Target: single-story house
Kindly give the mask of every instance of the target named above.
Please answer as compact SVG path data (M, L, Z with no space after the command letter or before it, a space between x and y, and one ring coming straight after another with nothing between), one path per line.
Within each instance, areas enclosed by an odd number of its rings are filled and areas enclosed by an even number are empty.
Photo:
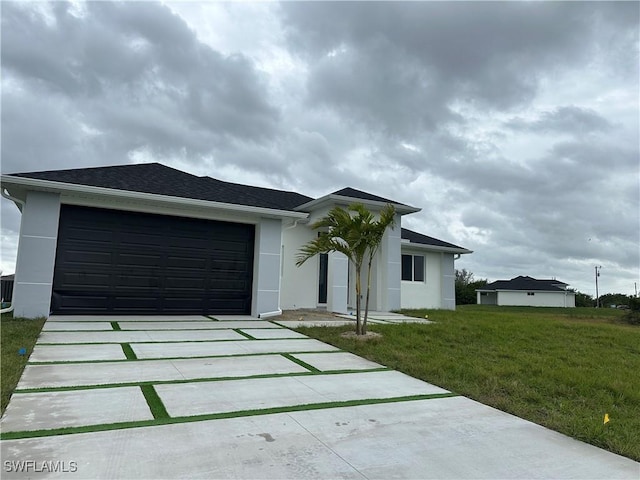
M568 284L554 279L548 280L541 280L526 276L519 276L509 280L499 280L488 284L481 288L476 290L477 296L477 304L488 305L519 306L571 307L575 307L575 293L567 289Z
M264 318L281 313L282 309L323 308L333 312L346 312L355 306L354 270L344 256L338 253L318 256L298 268L295 263L298 250L318 234L309 225L325 215L334 205L347 206L358 201L375 213L390 202L397 209L396 228L387 230L372 271L371 310L388 311L408 307L455 309L454 260L471 251L400 227L403 216L421 209L348 187L316 199L294 192L238 184L193 175L156 163L9 174L2 176L2 195L16 203L22 214L13 297L15 315L29 317L57 314L247 314Z

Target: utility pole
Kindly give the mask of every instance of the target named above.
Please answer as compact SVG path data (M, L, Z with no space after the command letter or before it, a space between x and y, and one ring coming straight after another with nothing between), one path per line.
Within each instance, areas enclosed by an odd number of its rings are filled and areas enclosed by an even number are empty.
M598 271L603 267L599 266L595 266L595 276L596 296L596 308L599 308L599 301L598 282L598 277L600 276L600 272Z

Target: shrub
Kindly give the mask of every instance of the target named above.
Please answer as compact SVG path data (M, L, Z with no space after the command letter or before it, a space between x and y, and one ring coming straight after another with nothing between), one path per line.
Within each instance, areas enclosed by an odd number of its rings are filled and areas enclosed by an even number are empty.
M629 302L629 307L630 309L626 312L622 318L623 322L633 325L640 325L640 298L636 297L630 297Z

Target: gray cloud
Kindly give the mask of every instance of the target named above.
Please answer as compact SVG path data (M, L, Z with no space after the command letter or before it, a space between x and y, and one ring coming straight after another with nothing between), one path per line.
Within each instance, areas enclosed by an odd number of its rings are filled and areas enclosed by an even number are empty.
M593 132L607 131L613 128L610 122L592 109L588 109L572 106L561 106L552 111L543 112L534 120L527 120L520 118L515 118L505 123L506 126L515 130L522 130L541 133L554 132L581 134Z
M611 282L607 289L627 292L638 276L639 219L638 151L638 8L631 2L287 2L277 5L128 2L48 3L2 3L2 172L158 161L201 175L288 189L318 197L347 185L424 208L403 220L406 226L475 250L457 264L491 280L518 275L555 276L588 293L593 262L604 265ZM2 202L3 262L15 254L14 238L19 227L16 207Z
M311 79L312 96L317 101L335 102L363 108L369 107L384 123L387 119L382 103L397 104L398 95L407 101L420 100L413 107L425 110L435 109L437 116L454 99L478 104L486 108L504 109L528 103L536 92L540 72L554 64L581 65L588 61L594 48L598 20L611 10L600 3L589 9L578 3L559 3L533 4L520 2L504 3L469 2L355 3L318 3L311 5L300 3L287 3L282 6L289 28L290 42L302 55L318 63L319 84L325 85L325 80L340 85L332 95L330 87L318 88ZM372 95L363 95L359 88L383 83L385 94L372 103ZM636 16L633 5L617 4L617 8ZM346 52L343 61L331 61L326 55L334 53L339 57L341 51Z
M95 133L92 142L96 153L102 150L101 145L109 144L111 151L104 154L103 162L126 161L129 151L144 148L165 156L184 151L195 157L209 151L213 146L239 139L267 142L277 131L279 120L278 110L266 98L264 81L249 60L241 55L224 56L199 42L183 20L164 6L146 2L120 3L88 2L83 16L75 16L69 4L56 2L51 4L52 25L28 5L9 3L3 4L2 58L4 71L32 93L47 99L60 110L66 110L63 115L53 115L53 119L71 117ZM74 130L71 125L49 128L31 124L32 136L64 137ZM13 114L3 114L3 124L10 132L23 126ZM3 102L23 101L19 93L10 91L3 94ZM29 154L43 158L47 149L43 147ZM52 145L54 151L63 152L62 145ZM8 139L3 128L3 142Z

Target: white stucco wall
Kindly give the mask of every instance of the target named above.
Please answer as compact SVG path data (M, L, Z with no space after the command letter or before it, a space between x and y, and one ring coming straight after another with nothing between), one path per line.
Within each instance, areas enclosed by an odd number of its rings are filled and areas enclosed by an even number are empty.
M425 282L401 281L401 308L430 308L435 309L442 308L442 262L441 253L427 251L403 246L401 254L422 255L425 257Z
M537 306L560 307L575 307L575 294L572 292L551 292L535 291L533 295L528 295L526 291L497 291L497 305L508 306Z
M280 300L281 242L282 224L280 220L263 218L256 226L255 239L253 286L252 303L252 316L258 316L280 313Z
M337 252L332 252L328 254L327 297L327 310L336 313L348 313L347 306L348 276L349 260L344 254Z
M300 247L312 240L317 233L304 224L298 224L297 226L285 225L282 232L282 253L281 309L317 308L318 296L318 271L319 257L312 258L300 267L296 267L296 257Z
M395 218L396 227L392 229L388 228L384 235L382 242L377 253L376 267L372 273L376 284L371 286L376 290L375 298L371 301L370 310L389 311L401 309L401 216L397 214ZM363 294L365 294L366 285L366 281L363 281Z
M42 316L49 317L57 240L60 205L60 195L52 193L29 191L26 196L26 201L22 212L21 227L16 264L15 280L13 294L14 316L19 317L33 318Z
M445 253L441 253L441 304L440 308L450 310L455 310L456 306L455 291L455 275L454 258L453 254Z

